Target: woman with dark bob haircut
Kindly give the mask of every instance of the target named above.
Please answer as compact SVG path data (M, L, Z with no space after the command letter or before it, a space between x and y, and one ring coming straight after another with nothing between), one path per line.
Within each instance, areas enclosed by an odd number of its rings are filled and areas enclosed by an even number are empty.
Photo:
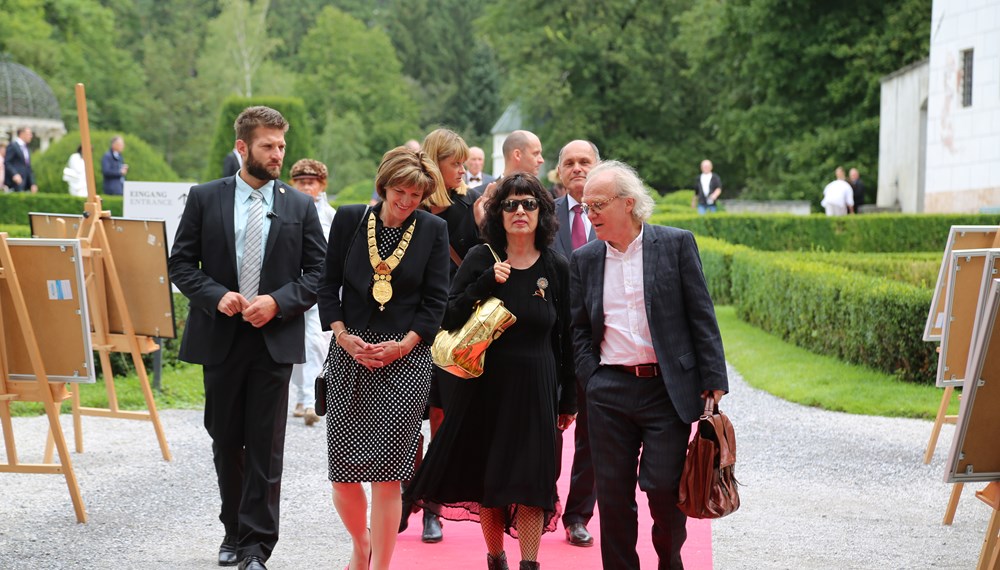
M488 569L507 570L503 531L519 538L522 569L538 569L537 556L542 533L555 531L560 509L555 491L556 471L556 429L565 430L576 417L575 377L569 332L569 275L567 259L549 247L557 228L553 200L535 176L520 174L503 178L484 209L483 236L487 243L470 249L453 281L442 328L452 330L461 327L472 314L475 303L491 296L499 298L518 320L488 348L483 376L458 383L441 427L405 494L418 505L434 507L447 520L480 522L486 543ZM561 397L557 404L558 385L562 384ZM495 260L491 247L503 261Z

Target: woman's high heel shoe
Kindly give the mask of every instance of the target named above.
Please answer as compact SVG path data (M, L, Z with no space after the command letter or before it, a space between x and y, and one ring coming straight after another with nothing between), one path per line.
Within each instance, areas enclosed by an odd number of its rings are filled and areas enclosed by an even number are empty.
M509 570L506 556L503 550L499 555L495 556L488 553L487 556L488 570Z

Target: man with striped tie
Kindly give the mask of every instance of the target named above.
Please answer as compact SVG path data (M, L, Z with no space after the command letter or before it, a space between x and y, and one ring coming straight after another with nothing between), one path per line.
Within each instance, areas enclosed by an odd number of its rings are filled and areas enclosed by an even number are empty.
M222 502L220 519L226 529L217 562L225 567L239 564L240 570L262 570L277 541L281 479L289 380L293 364L305 362L303 313L316 302L316 289L322 270L326 243L312 199L278 180L285 152L288 123L276 110L259 106L245 109L236 120L236 147L244 161L237 175L193 187L189 192L169 260L170 279L190 300L190 311L179 354L182 360L203 365L206 398L204 423L213 441L213 454Z

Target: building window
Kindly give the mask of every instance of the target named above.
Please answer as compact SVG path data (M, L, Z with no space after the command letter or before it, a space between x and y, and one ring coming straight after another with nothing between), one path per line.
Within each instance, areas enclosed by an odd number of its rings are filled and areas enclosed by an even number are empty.
M972 104L973 66L973 49L962 50L962 75L961 79L962 107L970 107Z

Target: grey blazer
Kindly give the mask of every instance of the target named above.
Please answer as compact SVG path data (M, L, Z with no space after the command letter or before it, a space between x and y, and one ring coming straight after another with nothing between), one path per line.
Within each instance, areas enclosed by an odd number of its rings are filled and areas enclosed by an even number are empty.
M569 260L573 251L572 246L571 232L568 201L568 197L565 195L555 200L555 213L559 226L557 234L552 246L552 248L561 253ZM598 239L592 225L588 235L588 242Z
M691 232L675 228L643 224L643 277L645 308L653 344L666 389L675 408L682 420L689 423L697 420L704 408L700 395L703 390L728 390L728 381L722 341L694 237ZM571 284L572 334L577 373L584 387L600 366L600 347L605 329L603 299L606 247L604 242L595 240L576 250L571 260Z

